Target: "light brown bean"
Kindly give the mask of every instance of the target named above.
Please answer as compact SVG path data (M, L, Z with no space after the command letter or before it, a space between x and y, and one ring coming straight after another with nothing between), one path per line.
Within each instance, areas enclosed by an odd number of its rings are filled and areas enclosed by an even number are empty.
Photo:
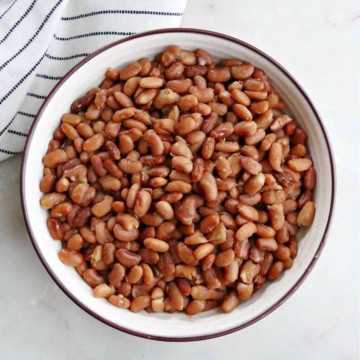
M297 224L300 226L310 226L314 218L315 212L315 203L312 201L307 201L300 211L297 217Z

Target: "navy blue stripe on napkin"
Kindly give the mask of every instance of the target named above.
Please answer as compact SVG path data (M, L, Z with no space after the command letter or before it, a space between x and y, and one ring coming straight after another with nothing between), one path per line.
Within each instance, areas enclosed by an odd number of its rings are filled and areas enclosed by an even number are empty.
M63 41L67 41L71 40L84 38L89 37L104 35L110 35L127 36L134 35L137 33L135 32L125 32L107 31L104 31L100 32L96 32L84 34L75 35L75 36L66 37L62 37L58 36L55 34L53 35L56 40Z
M36 115L35 114L25 113L27 112L18 111L18 113L16 114L22 115L28 117L35 118Z
M9 151L4 149L0 149L0 152L3 153L10 155L14 155L19 154L22 152L17 152Z
M17 131L9 129L8 132L9 133L20 136L25 137L29 136L28 135L27 133L24 133Z
M47 98L46 97L45 95L41 95L33 93L27 93L26 95L31 97L35 97L34 98L43 100Z
M97 11L89 13L82 14L74 16L66 17L61 17L61 20L65 21L74 20L80 19L97 15L110 14L126 14L143 15L147 15L168 16L182 16L183 14L184 13L177 12L173 12L153 11L131 10L100 10L102 11Z
M36 77L45 79L50 80L59 80L63 77L59 76L53 76L45 74L36 74Z
M85 57L91 54L89 53L85 53L81 54L77 54L63 57L54 56L49 54L45 54L45 57L52 60L68 60L83 57Z

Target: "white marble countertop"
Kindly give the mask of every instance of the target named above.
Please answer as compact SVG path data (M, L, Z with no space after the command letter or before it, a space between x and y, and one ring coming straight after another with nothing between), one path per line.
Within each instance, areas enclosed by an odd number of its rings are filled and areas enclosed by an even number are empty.
M359 144L359 3L355 0L262 0L256 1L234 0L189 0L182 26L207 29L229 34L251 43L276 59L291 72L304 87L318 108L330 136L336 161L337 175L337 198L332 227L324 250L314 270L296 293L280 308L261 321L242 331L217 339L194 343L167 343L144 340L117 331L95 320L72 303L53 282L40 263L30 243L22 218L19 193L20 155L0 164L0 267L1 271L0 284L0 359L12 359L158 359L285 359L359 359Z

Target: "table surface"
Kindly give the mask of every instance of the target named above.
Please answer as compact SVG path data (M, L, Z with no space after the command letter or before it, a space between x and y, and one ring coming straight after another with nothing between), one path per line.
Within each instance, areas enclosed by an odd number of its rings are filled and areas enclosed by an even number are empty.
M236 359L243 356L247 359L359 359L359 136L359 6L356 0L315 0L311 1L261 0L257 1L221 0L189 0L181 26L208 29L235 36L263 50L284 65L304 87L320 112L331 140L337 168L337 198L332 227L324 250L314 270L296 293L280 308L259 322L244 330L218 339L194 343L171 344L140 339L117 331L95 320L72 303L53 282L40 263L32 247L23 222L19 194L20 155L0 164L0 227L1 231L0 252L1 285L0 298L0 346L2 359L158 359Z

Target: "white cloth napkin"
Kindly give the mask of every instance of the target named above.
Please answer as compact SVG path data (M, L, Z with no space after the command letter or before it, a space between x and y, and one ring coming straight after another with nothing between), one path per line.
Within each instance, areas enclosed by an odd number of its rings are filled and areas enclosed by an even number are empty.
M31 125L38 110L47 95L64 74L80 60L104 45L124 37L137 33L158 28L179 27L186 0L39 0L0 0L0 161L22 151Z

